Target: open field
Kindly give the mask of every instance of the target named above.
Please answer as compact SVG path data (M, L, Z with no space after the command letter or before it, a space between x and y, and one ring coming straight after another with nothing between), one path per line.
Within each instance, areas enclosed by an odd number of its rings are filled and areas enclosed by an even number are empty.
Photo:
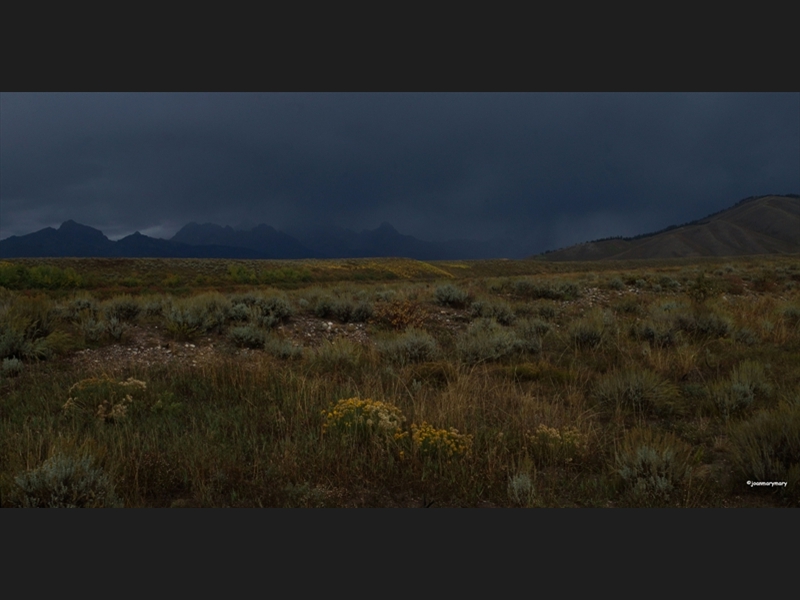
M777 256L580 263L508 260L427 262L402 259L259 261L168 259L17 259L0 261L0 488L2 507L30 505L260 507L462 506L466 507L799 506L800 490L800 256ZM785 486L754 486L746 482L786 482Z

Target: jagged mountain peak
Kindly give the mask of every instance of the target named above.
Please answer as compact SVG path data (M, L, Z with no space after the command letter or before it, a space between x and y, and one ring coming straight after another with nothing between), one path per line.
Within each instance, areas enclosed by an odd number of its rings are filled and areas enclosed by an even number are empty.
M63 222L57 231L63 234L67 234L72 236L77 235L81 236L107 239L105 235L98 229L78 223L73 220L68 220Z

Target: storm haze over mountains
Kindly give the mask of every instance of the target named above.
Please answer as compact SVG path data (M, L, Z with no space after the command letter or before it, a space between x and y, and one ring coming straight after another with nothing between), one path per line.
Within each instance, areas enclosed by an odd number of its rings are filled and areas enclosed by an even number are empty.
M56 229L48 228L22 236L13 236L0 241L0 258L39 257L139 257L273 259L399 257L422 260L512 258L523 258L531 254L510 240L429 242L399 233L390 223L383 223L376 229L357 232L333 226L312 228L296 232L296 237L267 225L233 227L210 224L188 223L169 240L155 238L136 232L117 241L110 240L101 231L69 220ZM800 195L771 196L744 199L727 209L695 221L632 237L595 240L546 253L541 257L549 260L587 260L705 256L736 256L758 254L800 254Z
M718 94L20 94L0 93L0 240L73 221L99 230L111 240L121 240L138 231L157 242L128 238L123 245L168 250L161 242L187 243L186 223L221 225L213 246L232 247L225 225L244 230L233 236L295 254L335 251L368 252L376 236L407 252L449 253L460 244L460 254L523 256L599 238L635 235L704 217L749 196L800 192L800 93ZM271 229L251 233L260 223Z
M70 220L55 228L47 228L22 236L12 236L0 241L0 258L37 257L138 257L276 259L402 257L424 260L493 258L507 257L515 251L509 243L472 241L427 242L400 233L387 222L374 230L364 230L358 233L343 228L325 227L312 228L298 234L299 239L264 224L250 228L235 228L209 224L191 223L182 228L170 240L155 238L137 232L113 242L99 230Z

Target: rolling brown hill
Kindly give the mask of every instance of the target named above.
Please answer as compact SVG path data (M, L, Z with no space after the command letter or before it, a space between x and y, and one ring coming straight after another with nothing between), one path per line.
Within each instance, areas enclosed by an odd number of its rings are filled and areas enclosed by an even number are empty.
M670 227L661 231L632 238L615 238L589 242L546 253L537 257L549 261L620 260L708 256L735 256L769 254L789 254L800 253L800 197L771 195L742 200L733 207L684 225Z

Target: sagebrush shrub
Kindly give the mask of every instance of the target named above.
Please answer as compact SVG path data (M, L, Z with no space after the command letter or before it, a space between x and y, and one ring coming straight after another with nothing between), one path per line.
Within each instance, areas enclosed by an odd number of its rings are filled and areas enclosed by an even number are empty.
M264 349L266 353L281 359L294 359L303 356L303 347L295 345L288 340L273 335L269 335L265 337L264 345Z
M196 334L214 331L221 332L227 320L230 307L228 300L220 293L208 293L175 301L166 312L166 326L168 331L175 336L181 338L190 338Z
M89 316L80 322L80 330L86 343L98 342L106 332L106 323L97 320L93 317Z
M120 321L134 321L138 316L141 309L138 301L129 295L125 294L120 296L116 296L106 301L103 305L103 311L107 319L116 319Z
M95 317L98 312L98 304L92 297L86 296L80 296L71 300L67 306L67 315L69 320L73 322L77 322L89 315L90 316Z
M600 346L604 339L606 330L610 322L610 316L598 311L594 311L585 317L570 325L568 333L571 340L578 348L596 348Z
M562 282L555 284L549 282L545 283L536 283L530 280L524 279L515 282L512 288L514 295L532 299L571 300L580 297L580 289L577 284L570 282Z
M510 476L507 489L509 499L513 502L525 506L529 506L533 504L535 500L535 490L533 481L529 474L525 472L520 472Z
M126 327L123 322L116 317L109 317L105 324L105 328L106 332L113 340L118 342L122 340L122 338L126 331Z
M0 367L0 371L4 377L9 377L17 375L23 370L23 363L19 359L13 358L4 358L2 361L2 366Z
M535 336L545 336L553 327L545 321L534 318L532 319L521 320L516 323L515 328L520 336L525 338Z
M711 385L711 396L722 415L727 418L740 414L751 408L757 400L767 399L772 394L772 387L768 379L764 366L760 363L749 360L741 362L733 371L729 379L724 381L716 382Z
M141 300L141 313L148 317L159 317L163 316L165 307L168 303L168 300L162 297L146 297Z
M670 500L674 494L691 475L693 460L691 447L671 433L659 433L650 429L633 429L626 434L615 454L615 471L622 481L624 487L632 496L635 501L647 504L664 502Z
M383 341L378 343L378 350L389 360L402 365L408 363L421 362L433 360L438 356L439 350L438 344L431 334L424 331L413 329L409 329L403 334L392 339Z
M253 325L246 325L234 327L229 331L229 338L236 346L250 348L260 348L264 347L266 336L263 330Z
M609 373L602 377L594 389L594 398L608 408L631 410L635 412L664 411L669 411L678 396L678 390L675 385L650 370L633 369Z
M691 312L679 312L673 318L673 327L686 332L698 338L711 338L711 339L724 337L730 333L733 328L732 323L730 319L715 312L711 311Z
M665 348L674 346L678 339L678 332L671 327L668 322L648 320L640 323L633 324L630 329L631 338L641 341L645 341L653 346Z
M229 317L232 321L239 322L243 322L249 320L251 317L251 308L246 304L242 302L238 302L234 304L233 303L229 311Z
M511 325L514 321L516 316L512 308L506 302L494 302L478 301L472 303L470 310L472 318L493 318L499 323L503 325Z
M372 316L374 311L371 303L366 301L354 302L350 300L325 295L318 298L314 309L314 313L317 317L324 318L333 318L343 323L352 322L363 322L367 320Z
M287 298L280 296L257 297L253 305L259 307L263 315L268 315L279 322L285 322L292 316L294 312Z
M87 457L75 458L58 454L52 457L39 467L18 476L15 480L22 493L22 506L28 508L97 508L118 507L122 504L115 494L114 486L109 478L99 467L93 466L91 458Z
M444 306L448 306L456 308L464 308L467 304L469 300L469 295L466 291L451 284L446 284L436 288L435 293L435 297L436 303Z
M479 319L472 323L467 330L457 339L456 346L458 354L462 361L468 364L499 360L524 351L526 346L513 331L502 327L493 320L485 319Z

